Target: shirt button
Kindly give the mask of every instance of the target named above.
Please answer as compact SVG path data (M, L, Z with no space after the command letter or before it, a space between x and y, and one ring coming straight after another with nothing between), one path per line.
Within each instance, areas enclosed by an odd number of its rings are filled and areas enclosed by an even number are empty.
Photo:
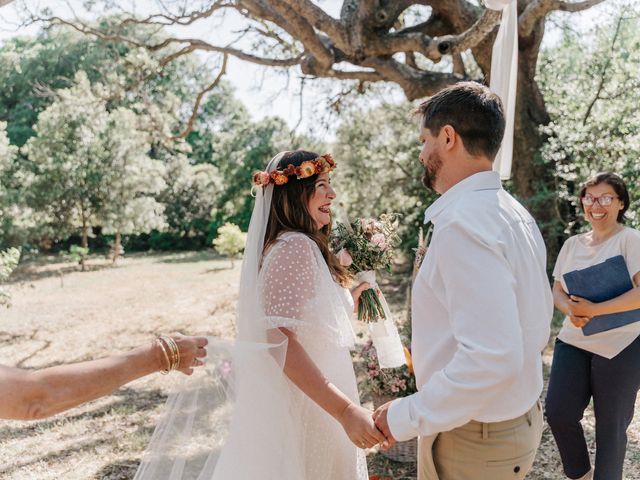
M514 472L517 473L520 471L520 466L515 466L514 468Z

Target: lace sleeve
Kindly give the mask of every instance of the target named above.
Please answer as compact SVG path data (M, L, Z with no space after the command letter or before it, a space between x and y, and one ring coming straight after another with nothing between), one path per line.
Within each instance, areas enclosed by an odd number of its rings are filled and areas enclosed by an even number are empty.
M298 333L302 329L310 327L309 309L318 293L318 266L313 243L307 236L301 234L289 236L277 242L264 260L262 275L261 297L266 318L267 328L286 327Z

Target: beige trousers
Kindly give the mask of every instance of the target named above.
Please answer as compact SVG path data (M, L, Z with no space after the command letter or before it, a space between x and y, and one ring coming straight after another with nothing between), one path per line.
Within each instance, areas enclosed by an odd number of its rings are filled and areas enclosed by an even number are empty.
M543 425L542 409L539 400L529 412L515 419L493 423L483 423L472 421L456 429L429 437L420 437L418 444L418 480L523 480L533 464L536 452L541 440Z

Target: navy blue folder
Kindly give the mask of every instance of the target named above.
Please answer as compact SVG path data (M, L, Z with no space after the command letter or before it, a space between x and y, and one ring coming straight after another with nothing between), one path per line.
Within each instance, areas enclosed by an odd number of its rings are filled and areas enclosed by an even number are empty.
M618 255L608 259L601 263L579 270L574 270L563 275L569 294L581 297L596 303L602 302L620 296L634 287L623 256ZM582 329L585 336L617 328L640 320L640 309L595 316Z

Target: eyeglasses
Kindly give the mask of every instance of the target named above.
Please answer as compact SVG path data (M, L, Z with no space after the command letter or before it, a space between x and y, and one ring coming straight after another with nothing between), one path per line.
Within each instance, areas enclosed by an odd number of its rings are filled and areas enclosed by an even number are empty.
M610 206L614 198L619 198L613 195L607 194L602 195L599 197L595 197L589 194L588 194L581 198L582 204L586 206L592 206L597 202L601 206Z

